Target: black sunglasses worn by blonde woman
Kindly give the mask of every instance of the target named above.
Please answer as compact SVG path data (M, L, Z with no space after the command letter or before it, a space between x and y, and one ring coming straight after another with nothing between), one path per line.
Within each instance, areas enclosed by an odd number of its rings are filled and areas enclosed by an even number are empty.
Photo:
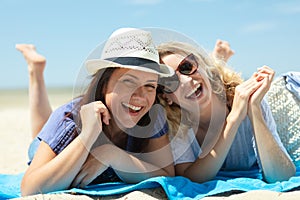
M197 71L198 67L198 62L197 62L195 57L194 54L190 54L182 60L177 67L175 71L181 73L179 74L187 75L191 75L195 73ZM162 91L165 93L172 93L176 91L178 89L179 85L180 82L177 74L176 73L171 77L166 77L160 78L159 83L162 87Z

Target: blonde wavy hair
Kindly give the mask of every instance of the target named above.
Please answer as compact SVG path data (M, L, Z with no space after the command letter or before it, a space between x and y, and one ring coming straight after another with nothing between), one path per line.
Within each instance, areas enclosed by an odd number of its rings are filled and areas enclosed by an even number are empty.
M187 43L177 42L168 42L160 44L157 48L159 53L160 58L164 57L171 54L175 54L180 55L184 57L192 53L196 57L198 64L206 73L210 82L212 89L212 91L221 101L226 102L227 107L231 110L233 100L235 92L235 87L243 82L241 75L230 68L226 63L214 58L204 51L202 48L193 46ZM158 94L161 104L166 108L167 117L169 125L169 132L173 137L179 130L182 131L180 127L181 122L186 123L186 128L190 127L191 120L188 119L189 115L187 111L183 111L180 106L174 103L169 106L162 94ZM163 63L162 59L159 62Z

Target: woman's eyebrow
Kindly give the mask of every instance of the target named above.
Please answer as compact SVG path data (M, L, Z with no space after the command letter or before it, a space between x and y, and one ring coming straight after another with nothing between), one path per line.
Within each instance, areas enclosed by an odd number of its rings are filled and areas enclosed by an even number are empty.
M140 80L139 77L136 76L131 74L124 74L124 76L129 76L137 80ZM157 82L159 81L155 79L153 80L146 80L146 82Z

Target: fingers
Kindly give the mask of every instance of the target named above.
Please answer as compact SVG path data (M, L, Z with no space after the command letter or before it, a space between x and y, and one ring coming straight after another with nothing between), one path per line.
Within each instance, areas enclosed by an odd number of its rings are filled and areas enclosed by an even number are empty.
M252 76L252 77L236 87L235 93L235 97L236 96L244 100L248 101L249 98L251 94L252 94L261 86L262 82L257 81L254 74L253 76Z
M275 73L275 71L269 67L265 65L257 69L257 72L262 75L267 75L270 81L272 81L274 77Z
M80 111L81 117L82 115L82 120L89 124L91 124L95 119L99 122L102 123L102 121L107 125L109 124L110 116L109 112L106 106L100 101L96 101L82 106Z
M108 110L104 104L100 101L95 101L97 102L92 102L81 106L80 113L82 124L81 138L84 143L87 144L91 145L93 140L97 139L98 135L102 132L103 124L103 123L107 125L109 124L110 115Z
M250 101L252 95L256 93L256 91L260 88L263 83L263 81L259 81L256 79L257 73L254 73L251 78L250 78L236 87L232 107L231 115L234 119L239 120L243 120L247 114L249 105L249 99Z
M256 80L255 75L255 73L252 77L238 86L237 85L236 92L240 97L244 99L248 99L250 96L252 94L261 86L262 82Z
M98 163L87 163L83 165L80 171L72 182L71 187L83 188L87 186L89 184L96 178L104 172L108 167L103 164L100 162Z
M265 83L262 85L266 86L270 86L271 83L273 79L275 74L274 70L273 70L269 67L268 66L265 66L258 68L256 74L255 72L255 77L257 81L262 81Z
M89 168L89 161L87 161L82 167L79 172L76 176L71 185L71 187L83 188L84 187L89 184L92 180L96 178L96 175L93 170L93 166L92 168ZM93 175L95 176L92 176ZM91 178L88 178L89 177Z
M260 74L259 74L257 78L258 80L261 84L261 85L258 89L256 93L258 93L265 94L268 90L270 87L272 80L272 75Z
M271 85L271 83L275 74L274 70L267 66L263 66L259 68L258 67L257 71L254 76L255 80L261 84L257 90L252 94L250 98L249 103L250 108L254 106L260 106L262 100L265 95L269 89Z
M82 187L86 187L89 184L100 175L105 171L108 167L102 164L100 168L99 167L96 173L87 173L86 176L84 176L80 184L79 183L79 187L84 188Z
M71 187L82 188L86 187L89 184L98 176L94 174L84 173L86 172L80 172L82 173L78 174L74 180L71 186Z
M87 174L86 173L87 171L81 169L79 173L77 175L73 181L71 185L72 189L74 187L79 187L82 181Z
M97 103L96 101L94 105L95 107L95 112L99 114L100 114L101 117L102 115L102 121L107 125L109 125L109 121L111 118L109 112L107 108L101 101L97 101Z

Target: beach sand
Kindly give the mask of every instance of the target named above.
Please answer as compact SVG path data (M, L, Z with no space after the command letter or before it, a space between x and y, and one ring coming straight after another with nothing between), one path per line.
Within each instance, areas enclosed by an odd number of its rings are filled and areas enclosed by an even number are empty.
M0 144L1 155L0 158L0 173L5 174L18 174L26 171L27 165L27 150L31 140L27 89L22 90L0 90L0 129L1 127L0 136L1 137ZM144 200L159 199L167 199L166 195L161 187L154 189L147 189L139 191L136 191L126 194L104 197L90 197L83 195L66 194L36 195L26 197L16 198L21 200L38 199L43 200L50 199L54 200L59 199L134 199ZM297 191L282 193L267 191L252 191L238 194L235 192L231 192L212 197L207 197L203 199L285 199L292 200L300 199L300 191ZM72 89L48 89L51 104L54 109L72 98Z

